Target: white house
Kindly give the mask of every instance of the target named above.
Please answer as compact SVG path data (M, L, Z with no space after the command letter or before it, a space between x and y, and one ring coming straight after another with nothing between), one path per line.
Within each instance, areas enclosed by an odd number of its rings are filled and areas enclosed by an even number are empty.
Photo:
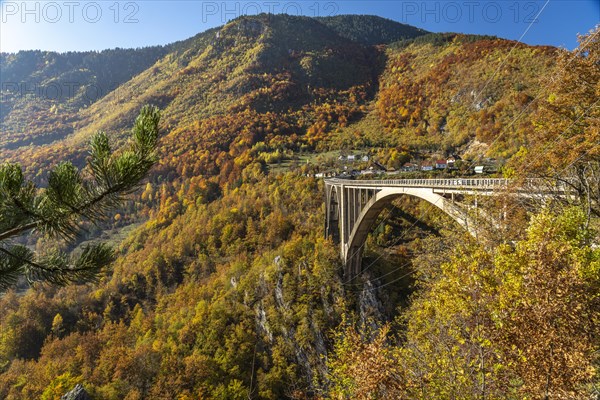
M438 169L446 169L447 165L447 161L443 159L438 159L440 160L436 160L435 164L435 168Z

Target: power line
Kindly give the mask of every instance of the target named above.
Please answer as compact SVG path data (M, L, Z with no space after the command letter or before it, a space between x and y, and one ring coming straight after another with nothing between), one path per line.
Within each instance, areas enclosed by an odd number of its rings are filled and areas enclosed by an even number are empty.
M486 82L480 92L475 98L475 100L479 100L479 98L483 93L488 84L489 84L499 71L506 62L508 58L515 48L521 41L528 32L534 23L537 22L537 19L541 14L549 3L550 0L547 0L536 16L532 20L526 29L523 33L515 43L503 61L494 72L490 78Z
M568 130L582 118L600 101L599 99L589 107L574 121L548 146L545 146L543 153L539 156L541 156L550 151L549 146L554 147L556 146L559 138L569 131ZM365 291L373 291L385 287L406 277L419 270L418 268L402 276L384 284L371 288L361 290ZM596 147L600 146L600 141L597 144L591 147L584 153L577 158L559 172L558 175L561 174L589 153ZM413 262L408 262L393 270L377 278L377 279L381 279L403 269ZM396 244L420 221L420 216L402 235L395 240L392 246ZM364 272L374 265L377 261L383 257L383 252L361 272L362 274ZM434 203L431 203L422 215L423 216L433 207L434 207L441 198L440 196ZM505 212L510 212L517 207L513 206ZM345 285L356 277L342 284ZM357 283L353 286L359 286Z
M544 91L545 85L541 85L542 87L537 96L526 105L517 116L512 119L511 121L504 129L489 145L490 149L508 130L529 108L537 100L546 92ZM600 33L600 28L597 31L590 35L586 41L582 43L577 51L569 61L559 71L554 74L554 77L549 79L550 81L557 77L564 72L569 65L574 61L585 48L585 47L594 37ZM468 169L472 168L474 164L482 158L482 154L479 157L475 159L469 164ZM509 53L506 57L508 57Z
M585 42L581 44L579 49L561 70L554 75L559 76L578 56L584 50L586 45L600 32L600 28L589 36ZM542 89L538 94L509 124L505 130L493 140L490 146L496 143L506 130L512 126L516 121L544 92ZM595 105L600 101L600 99L595 102L552 142L544 147L544 153L547 153L546 149L556 145L560 137L567 133L568 129L583 117ZM363 290L373 291L389 285L398 281L417 271L413 270L405 275L379 286ZM486 83L480 94L481 95L484 89L506 61L517 44L515 44L505 58L503 62L496 70L490 79ZM420 219L418 218L408 229L404 231L402 235L395 240L393 246L400 241L407 233L411 231ZM392 274L407 266L412 263L407 263L378 278L380 279ZM361 273L365 272L381 258L384 254L380 254L377 258L366 267ZM529 30L533 24L530 24L519 40L520 41ZM428 206L423 215L436 205L433 203ZM535 18L537 18L550 1L547 0L542 9ZM578 160L574 160L573 162L563 169L561 173L566 170ZM594 146L577 159L581 159L586 154L590 152L595 146ZM472 162L469 166L470 169L476 161L482 156ZM356 277L356 276L343 283L345 285ZM391 211L383 222L391 215ZM514 210L514 207L509 210L510 211ZM363 244L359 249L365 245ZM599 142L596 146L600 145Z

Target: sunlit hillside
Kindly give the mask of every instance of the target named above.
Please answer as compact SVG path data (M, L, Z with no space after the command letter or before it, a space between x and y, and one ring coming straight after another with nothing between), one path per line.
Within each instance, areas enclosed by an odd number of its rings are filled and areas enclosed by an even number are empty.
M598 112L579 79L549 79L572 71L564 67L573 54L552 47L527 45L489 36L431 33L379 17L347 16L325 18L262 15L240 18L172 45L131 50L65 54L34 52L1 55L0 162L20 162L27 176L44 187L48 168L67 159L83 167L92 135L102 129L116 146L123 144L136 116L145 103L161 108L159 159L140 189L127 197L124 204L77 242L106 240L117 246L117 262L95 282L61 288L37 283L30 290L25 282L0 297L0 399L57 399L80 382L93 400L156 399L544 398L588 398L598 390L597 324L600 259L594 227L597 219L592 181L588 203L573 200L568 208L559 198L540 214L542 201L505 199L479 202L496 214L500 206L512 219L486 229L486 237L474 240L451 218L425 202L403 197L380 213L363 251L365 272L355 279L344 275L338 247L324 236L323 182L314 174L330 170L384 168L397 173L404 163L457 156L465 168L427 173L415 170L410 177L474 175L473 164L486 158L498 163L494 175L511 177L545 155L549 146L572 147L560 172L587 162L579 177L587 178L597 168ZM20 83L35 83L46 91L73 81L82 84L73 97L21 94ZM584 83L598 89L598 39L575 65L588 74ZM364 164L341 165L338 158L350 153L365 155ZM546 128L543 121L563 121L571 136ZM27 239L32 248L57 245L33 235ZM110 87L102 96L89 96L89 89ZM587 113L569 114L578 103Z

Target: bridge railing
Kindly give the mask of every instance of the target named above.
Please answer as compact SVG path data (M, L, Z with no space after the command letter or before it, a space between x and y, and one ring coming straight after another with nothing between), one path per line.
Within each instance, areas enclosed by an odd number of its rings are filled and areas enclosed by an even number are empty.
M342 184L354 186L390 186L413 187L442 188L475 188L482 189L487 188L492 189L505 188L509 186L511 180L502 178L463 178L441 179L395 179L373 180L351 180L335 178L326 179L326 182L333 184Z

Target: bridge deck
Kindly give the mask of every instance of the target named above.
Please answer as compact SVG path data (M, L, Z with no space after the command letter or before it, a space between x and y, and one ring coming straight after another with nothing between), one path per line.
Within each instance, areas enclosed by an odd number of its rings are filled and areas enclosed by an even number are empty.
M326 219L325 226L325 235L340 244L340 254L345 266L347 276L357 276L361 269L362 250L369 231L383 207L395 198L404 195L416 197L428 202L444 211L472 234L477 234L477 221L472 219L469 213L470 205L461 206L462 196L455 198L455 194L481 196L492 196L503 193L526 198L538 198L543 199L549 196L561 196L565 197L571 195L565 184L550 186L538 179L515 180L499 178L465 178L458 177L443 179L403 179L359 180L332 178L325 180ZM477 207L477 198L474 205Z
M325 179L326 183L333 185L343 185L349 187L413 187L424 188L443 189L447 188L456 189L483 189L483 190L507 188L511 181L510 179L496 178L463 178L441 179L396 179L374 180L354 180L335 178Z

